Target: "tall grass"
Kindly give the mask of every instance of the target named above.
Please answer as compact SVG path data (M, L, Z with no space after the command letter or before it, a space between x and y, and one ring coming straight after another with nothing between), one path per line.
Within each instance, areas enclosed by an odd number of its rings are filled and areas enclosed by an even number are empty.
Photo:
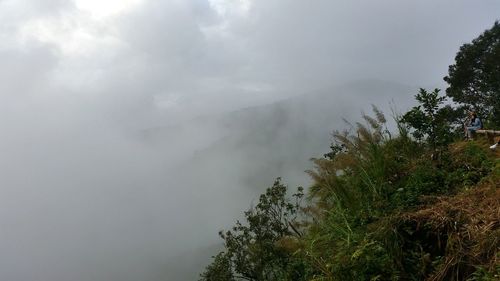
M314 182L310 189L309 200L316 209L314 223L310 227L301 253L314 269L310 280L421 280L433 275L435 280L446 280L448 275L433 274L451 260L439 256L436 243L451 243L453 235L444 233L437 236L424 231L420 233L416 224L401 225L399 221L402 213L417 209L425 205L429 196L450 195L476 184L490 174L493 168L492 158L482 146L475 143L453 145L448 148L443 148L437 155L435 149L429 148L411 138L406 127L398 122L399 135L393 136L386 130L385 117L378 109L374 108L375 117L363 115L364 123L355 123L352 130L334 133L333 153L328 154L328 158L312 159L316 169L307 172ZM420 239L416 244L412 239ZM453 268L461 268L459 264Z

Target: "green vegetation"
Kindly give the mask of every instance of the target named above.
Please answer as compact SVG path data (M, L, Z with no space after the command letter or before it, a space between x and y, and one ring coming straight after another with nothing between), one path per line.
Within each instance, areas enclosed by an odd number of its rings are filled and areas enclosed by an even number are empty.
M294 203L287 199L286 194L287 188L277 179L272 187L268 188L265 194L261 194L259 202L256 207L244 213L248 224L244 225L239 222L229 231L218 233L225 242L225 251L220 253L202 276L207 280L295 280L293 276L302 274L294 272L293 258L286 249L286 240L302 235L294 225L300 210L300 202L304 194L301 188L293 195Z
M464 109L473 109L486 121L487 125L491 125L500 126L500 70L499 66L500 56L500 22L495 22L492 28L486 31L469 44L464 44L460 49L455 58L455 64L449 67L449 75L443 79L450 85L446 91L447 95L456 102L462 105L457 109L463 113Z
M441 146L448 144L453 140L454 131L450 130L455 117L453 108L450 106L442 106L447 97L439 96L439 89L436 89L432 92L428 92L424 89L420 89L420 93L415 96L420 105L414 107L402 117L400 121L406 124L413 129L412 135L418 140L421 141L426 138L431 146L435 148Z
M259 204L245 213L246 223L237 222L232 230L219 233L226 247L201 274L201 281L251 280L255 281L391 280L500 280L500 152L488 149L488 140L459 141L460 108L471 105L480 106L468 90L462 93L469 96L462 100L457 87L451 85L447 93L460 103L458 107L444 106L445 97L439 95L439 89L429 92L423 89L416 95L417 105L408 112L395 118L398 126L397 134L387 131L385 115L374 106L373 116L363 115L363 122L356 122L352 131L335 131L331 151L322 158L312 160L316 168L308 172L313 180L306 197L300 187L293 196L287 196L287 188L279 179L260 197ZM485 37L489 38L492 49L498 50L500 39L499 26L496 22L494 27L461 50L483 46ZM492 126L499 117L495 107L483 107ZM461 71L462 64L458 63L450 68L450 77ZM493 61L495 69L500 69L500 59ZM500 75L487 83L500 83Z

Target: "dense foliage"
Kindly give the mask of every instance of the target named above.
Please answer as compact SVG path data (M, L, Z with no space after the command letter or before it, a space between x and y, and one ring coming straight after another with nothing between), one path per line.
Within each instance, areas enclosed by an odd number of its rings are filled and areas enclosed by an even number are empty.
M433 92L429 92L424 89L420 89L420 92L415 97L420 104L414 107L402 117L400 121L413 129L412 134L417 140L422 141L425 137L432 147L436 147L448 144L452 141L454 132L451 128L453 121L456 117L451 106L442 106L447 97L439 96L439 89L435 89Z
M493 126L500 126L500 30L500 22L495 22L492 28L486 31L477 38L468 44L464 44L460 49L455 58L455 63L449 67L449 74L444 79L449 85L445 92L456 102L462 105L461 109L473 109L484 119Z
M396 118L398 132L388 132L385 115L374 106L373 116L363 115L363 122L358 122L349 130L335 132L331 150L321 158L312 160L316 168L308 172L313 180L304 203L301 187L295 195L288 196L286 186L278 179L260 198L259 203L245 214L246 222L237 222L232 230L220 233L226 249L217 255L201 276L202 281L216 281L251 280L255 281L348 280L500 280L500 151L489 150L487 138L466 142L458 140L457 109L445 104L445 97L439 95L439 89L431 92L422 89L415 97L418 104L405 114ZM488 106L485 110L492 120L498 119L498 111ZM459 99L459 93L447 91L457 101L472 105L467 98ZM486 32L471 45L476 45L493 35ZM458 63L449 70L451 78L461 66ZM497 48L496 40L490 48ZM500 63L498 59L495 64L498 70Z
M245 213L247 224L237 223L231 230L219 233L225 244L225 251L218 254L202 276L206 280L228 281L233 280L260 280L264 281L281 280L298 280L292 277L302 275L301 268L296 268L293 258L286 249L287 241L295 241L302 235L297 228L298 218L301 200L304 194L301 187L293 196L294 200L289 200L286 196L287 189L278 178L272 186L268 188L266 192L260 196L259 203L253 208Z

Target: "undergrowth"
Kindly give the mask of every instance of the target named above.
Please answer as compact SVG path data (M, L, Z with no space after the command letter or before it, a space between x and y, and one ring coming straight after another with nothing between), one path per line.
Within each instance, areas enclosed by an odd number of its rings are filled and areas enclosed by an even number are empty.
M273 236L273 240L265 243L269 248L258 250L261 256L268 251L279 257L280 263L268 272L269 279L263 276L253 279L251 274L234 276L228 279L210 279L207 271L204 280L309 280L313 281L358 280L498 280L500 235L500 164L498 152L491 152L484 141L458 142L435 147L413 139L404 124L399 124L399 134L394 138L387 130L385 116L374 107L374 117L363 115L364 123L357 123L351 131L335 132L331 151L324 158L312 159L315 168L308 172L314 182L309 190L307 202L292 210L297 215L282 226L285 235ZM217 256L218 260L230 264L232 258L239 257L232 262L243 269L254 262L253 249L264 242L247 238L248 245L227 249L224 256ZM229 237L253 237L247 228L241 228L246 232L231 233ZM245 256L237 255L244 248ZM268 217L258 219L269 221ZM263 202L271 202L264 197ZM280 226L281 216L277 221Z
M462 141L467 112L471 118L477 113L491 129L499 130L498 75L500 47L500 24L496 21L493 27L468 44L463 45L455 58L456 64L449 67L447 96L452 98L454 103L447 102L438 89L431 91L421 89L415 96L417 104L404 114L396 117L397 132L388 132L385 115L373 106L373 116L363 114L361 123L347 124L348 130L334 132L331 150L322 158L312 159L315 168L307 172L314 182L304 195L302 187L291 197L279 179L262 194L257 205L245 213L246 222L238 222L231 230L220 233L226 249L217 255L201 276L203 281L335 281L418 280L441 281L491 281L500 279L500 149L490 150L488 140Z

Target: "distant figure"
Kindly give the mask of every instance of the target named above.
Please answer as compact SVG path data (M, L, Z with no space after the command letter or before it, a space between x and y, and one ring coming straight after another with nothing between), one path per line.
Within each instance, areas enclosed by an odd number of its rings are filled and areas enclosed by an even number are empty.
M469 140L473 139L473 136L476 131L482 128L482 124L481 120L477 117L477 114L473 111L472 110L469 114L469 120L468 124L465 128L466 134L467 139Z

